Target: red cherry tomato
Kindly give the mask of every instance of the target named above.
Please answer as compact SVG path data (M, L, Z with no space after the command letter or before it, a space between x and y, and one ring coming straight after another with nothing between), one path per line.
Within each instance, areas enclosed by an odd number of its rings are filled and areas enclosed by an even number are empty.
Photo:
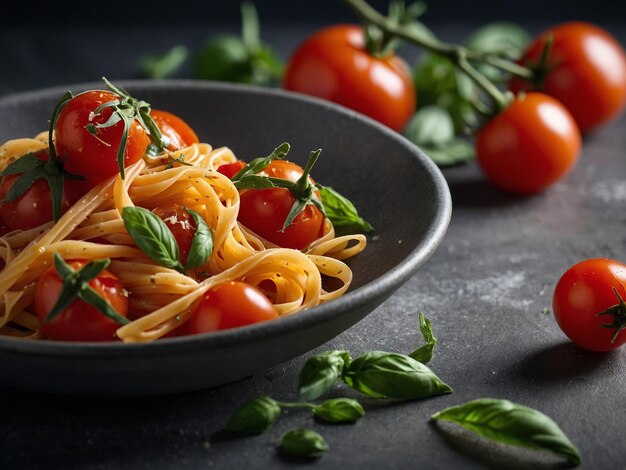
M618 304L619 300L613 289L624 299L626 298L626 265L613 260L600 258L586 260L576 264L567 270L559 280L554 291L553 304L553 311L557 322L562 331L576 344L583 348L594 351L607 351L617 348L626 342L626 330L619 333L613 342L611 339L617 328L606 328L601 325L613 323L617 318L613 315L596 315ZM624 318L626 312L622 310L622 323L626 322Z
M507 108L495 117L479 130L476 141L476 151L478 163L489 180L495 185L505 190L522 194L530 194L540 192L564 176L575 165L581 144L580 133L572 117L564 107L552 97L539 93L530 93L524 96L520 96Z
M190 333L193 334L209 332L242 326L278 318L278 314L274 306L260 290L245 283L237 281L233 281L220 284L208 290L195 306L190 319Z
M246 164L243 161L239 160L232 163L224 164L220 165L217 170L219 172L231 179L242 169L244 168Z
M162 219L173 234L176 240L179 250L179 255L180 261L183 266L187 263L187 257L191 247L196 231L196 224L192 217L187 211L183 205L175 203L164 206L158 207L152 211Z
M177 116L166 111L154 109L150 114L159 129L170 141L168 149L172 151L179 150L187 147L195 143L199 143L199 140L195 132L187 123Z
M536 85L519 79L512 80L510 88L515 92L536 89L544 92L556 98L569 110L582 132L588 131L618 116L626 104L626 55L622 47L613 36L604 30L592 24L581 22L569 22L551 28L540 35L527 49L520 62L531 67L539 62L547 39L551 34L553 42L547 63L548 70L542 82Z
M70 306L50 321L46 323L45 319L56 303L63 287L63 282L54 267L50 267L38 280L35 293L35 307L37 315L42 322L42 329L51 339L66 341L110 341L115 339L114 334L120 325L89 304L79 299L75 300ZM128 301L121 283L109 270L104 270L88 284L122 316L127 316L128 306ZM66 261L75 271L81 268L88 262L81 260Z
M117 155L121 141L124 126L122 121L110 127L97 129L97 136L88 131L88 126L106 123L114 110L105 107L97 117L92 114L100 105L119 99L117 95L108 91L92 90L77 95L64 106L59 114L55 129L55 144L58 155L65 160L65 171L86 177L86 187L93 187L102 181L115 175L119 172ZM124 155L124 165L128 166L138 161L145 153L150 143L150 138L138 121L134 120L129 129L127 143Z
M326 99L345 106L367 115L398 131L402 130L415 110L416 102L414 87L409 68L403 60L392 54L386 57L376 58L365 49L364 37L362 28L355 25L335 25L322 30L314 34L301 44L291 57L286 68L283 85L286 89L304 93Z
M238 219L243 225L262 237L281 247L299 249L303 249L321 236L323 231L324 216L317 207L310 204L302 211L284 231L281 229L295 201L295 197L289 189L283 188L270 188L272 189L247 190L241 194ZM282 160L275 160L263 170L269 176L289 180L295 182L303 175L303 169L296 164Z
M9 202L3 200L16 182L22 175L5 175L0 181L0 219L9 231L18 230L27 230L37 227L53 220L52 201L50 187L47 181L42 178L35 181L30 188L19 197ZM79 181L65 179L61 208L61 213L65 213L82 195ZM35 154L39 159L48 160L48 151L41 151Z

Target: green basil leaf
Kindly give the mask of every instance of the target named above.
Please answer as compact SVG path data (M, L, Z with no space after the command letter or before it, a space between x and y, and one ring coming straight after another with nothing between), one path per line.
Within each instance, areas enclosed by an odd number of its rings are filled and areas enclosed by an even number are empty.
M308 401L314 400L322 396L327 393L342 375L345 368L349 366L351 359L348 351L330 351L316 355L308 359L303 367L299 377L299 392L302 399Z
M187 258L185 270L198 268L206 263L212 253L213 245L213 238L210 230L204 219L199 213L188 208L187 211L192 217L196 226L195 232Z
M122 212L122 216L126 229L131 237L140 249L158 264L165 267L184 271L179 259L179 250L174 236L167 226L158 216L146 209L141 207L125 207Z
M439 166L451 166L471 160L475 157L475 150L471 143L461 138L455 138L446 143L438 146L421 146L422 150Z
M411 119L408 124L404 132L405 137L417 145L438 145L450 141L454 136L454 124L451 115L445 108L434 105L429 105L419 109Z
M555 422L551 418L537 410L505 400L486 398L470 401L464 404L447 408L434 414L431 419L450 421L478 434L498 443L506 444L539 450L549 451L564 458L573 465L580 465L581 459L579 451Z
M289 455L298 457L317 458L321 457L329 448L328 444L322 436L316 432L305 428L298 428L290 431L283 435L281 445L281 450Z
M241 38L233 35L224 35L211 38L205 43L197 53L195 57L195 78L209 80L215 80L235 82L249 83L249 77L251 72L250 61L251 60L249 51Z
M452 393L452 388L443 382L425 365L408 356L380 351L374 351L365 354L353 360L343 375L343 380L351 387L369 396L377 398L419 399L445 393Z
M437 338L433 334L430 320L425 318L423 312L419 312L419 318L420 330L426 344L422 346L409 355L412 358L424 364L425 364L431 360L433 356L433 351L437 342Z
M332 222L338 236L339 235L362 232L370 232L374 230L373 226L360 216L352 202L340 194L331 187L327 186L319 186L322 203L324 207L326 215Z
M327 400L313 408L314 416L328 422L335 423L344 423L355 422L365 415L365 411L359 402L353 399L345 398L337 398Z
M248 401L237 409L232 416L226 426L225 430L232 433L247 435L260 434L270 427L280 415L281 409L278 403L270 397L265 396L261 396Z
M139 64L141 75L146 78L157 79L163 79L174 75L182 66L187 59L188 55L188 51L185 46L180 45L175 46L165 53L160 55L148 55L141 58Z
M484 52L501 53L513 59L518 59L532 38L530 34L523 28L516 24L509 22L494 22L485 25L473 32L464 42L467 48L475 51Z

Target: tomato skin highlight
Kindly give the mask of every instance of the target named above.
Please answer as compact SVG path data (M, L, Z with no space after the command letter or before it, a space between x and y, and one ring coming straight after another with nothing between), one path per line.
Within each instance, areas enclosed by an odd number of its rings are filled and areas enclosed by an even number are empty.
M54 267L50 267L40 278L37 282L35 294L35 307L36 313L41 322L44 333L51 339L63 341L113 341L115 332L121 325L106 316L94 307L80 299L75 300L70 306L49 322L43 321L57 302L63 286L63 282ZM101 297L108 301L120 315L126 317L128 312L128 301L121 283L112 273L105 269L94 279L88 283ZM88 262L83 260L72 260L66 262L77 271Z
M617 117L626 106L626 55L622 47L615 38L606 31L592 24L583 22L568 22L550 28L534 40L525 52L519 62L524 65L538 64L547 36L552 35L553 43L548 62L549 69L540 90L562 102L571 113L582 132L587 132ZM536 89L534 85L519 78L511 80L510 89L514 92Z
M593 351L609 351L617 348L626 343L626 331L622 331L617 337L615 341L611 343L611 338L615 330L606 328L601 325L613 322L615 316L609 315L595 316L617 304L619 300L613 291L614 287L622 298L626 298L626 265L613 260L602 258L595 258L582 261L569 268L558 281L554 291L553 302L553 310L556 321L560 328L574 343L583 348Z
M194 334L210 332L237 327L270 320L278 318L278 314L274 306L264 294L256 288L240 281L231 281L220 284L209 289L195 305L190 320L189 333Z
M65 162L64 169L70 173L84 176L86 180L85 187L90 188L107 179L119 173L117 155L123 132L123 122L119 122L111 127L97 129L97 136L92 135L85 127L90 124L104 124L114 111L108 107L90 121L89 119L92 112L100 105L120 99L116 94L102 90L92 90L77 95L65 104L59 114L55 129L55 145L57 153ZM125 167L137 162L145 153L150 143L150 138L138 121L134 120L129 129L128 138L124 156L124 163Z
M175 237L179 250L179 258L182 265L185 266L187 262L187 258L196 232L196 224L192 217L183 205L176 203L155 208L152 212L162 219Z
M167 148L171 151L179 150L190 146L195 143L199 143L199 138L193 129L183 120L179 117L169 112L157 109L153 109L150 114L158 128L165 136L169 138L170 142Z
M415 111L416 103L415 91L408 65L400 58L394 55L382 58L373 57L365 48L364 37L362 27L355 25L344 24L331 26L315 33L301 44L290 58L285 72L283 84L285 89L326 99L360 112L384 124L397 131L401 131Z
M477 161L488 179L496 186L504 190L520 194L532 194L542 191L566 175L576 163L581 145L580 133L571 115L557 100L545 94L532 92L524 96L520 96L507 108L488 122L478 131L475 144Z
M267 240L281 247L302 250L323 235L324 217L320 210L309 203L302 212L296 216L292 223L283 231L282 227L295 201L295 197L289 189L283 188L272 188L268 189L255 189L247 190L241 194L238 220L246 227ZM289 161L275 160L263 170L268 176L296 182L303 174L303 169L298 165ZM314 181L310 179L312 185Z
M53 220L52 199L49 183L43 178L39 179L19 197L12 201L3 201L14 184L22 175L4 175L0 180L0 219L8 231L19 230L28 230L42 225ZM61 208L61 214L65 213L83 194L80 183L76 180L65 179ZM34 154L41 160L48 160L48 151L39 151Z

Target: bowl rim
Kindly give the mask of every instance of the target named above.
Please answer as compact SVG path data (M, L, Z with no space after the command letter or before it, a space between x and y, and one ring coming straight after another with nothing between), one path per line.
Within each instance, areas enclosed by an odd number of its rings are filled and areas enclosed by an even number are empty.
M336 300L313 307L307 315L291 315L267 322L216 332L163 339L146 343L132 343L112 342L108 343L45 341L0 337L0 352L9 352L24 356L75 357L124 358L157 356L164 353L184 354L190 350L200 350L209 351L227 346L232 347L251 341L260 341L275 336L281 336L297 329L310 327L317 323L323 323L342 313L365 305L371 299L391 293L404 284L435 251L442 241L449 225L452 211L451 195L446 180L438 167L421 149L398 133L370 118L343 106L315 97L285 90L222 82L185 79L141 80L116 80L116 85L126 88L142 88L148 90L190 89L199 92L222 92L269 96L301 103L344 115L376 130L403 147L418 160L434 184L433 203L438 208L423 237L407 257L386 273L362 286L347 292ZM102 82L86 82L13 93L0 97L0 107L27 101L35 101L62 95L69 89L82 90L103 88Z

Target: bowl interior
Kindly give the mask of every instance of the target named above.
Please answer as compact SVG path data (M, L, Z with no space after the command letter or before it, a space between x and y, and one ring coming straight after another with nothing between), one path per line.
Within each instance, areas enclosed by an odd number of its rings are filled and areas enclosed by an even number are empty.
M283 141L293 146L288 159L304 165L310 151L321 148L323 153L312 173L316 181L334 188L354 202L359 211L375 228L365 251L348 262L355 276L350 291L342 298L311 310L307 315L296 315L267 324L214 334L138 346L137 357L144 353L152 357L173 348L182 356L191 349L214 347L216 351L244 342L249 345L261 338L265 340L281 336L283 341L290 342L289 334L310 328L320 329L316 343L302 344L300 348L287 348L278 361L287 359L334 336L373 309L412 275L420 264L430 256L443 237L449 221L451 207L448 189L438 169L414 146L386 128L357 114L327 103L279 91L229 85L183 81L155 82L135 81L121 84L135 96L150 102L153 108L164 109L179 115L195 129L201 140L216 147L228 145L243 161L266 155ZM47 128L52 107L67 88L58 88L0 98L0 115L4 124L0 129L0 141L33 135ZM0 354L9 351L19 358L20 354L45 355L67 358L101 355L130 345L98 345L19 342L0 338ZM103 88L101 83L69 86L74 93L91 88ZM198 387L215 384L201 381Z

